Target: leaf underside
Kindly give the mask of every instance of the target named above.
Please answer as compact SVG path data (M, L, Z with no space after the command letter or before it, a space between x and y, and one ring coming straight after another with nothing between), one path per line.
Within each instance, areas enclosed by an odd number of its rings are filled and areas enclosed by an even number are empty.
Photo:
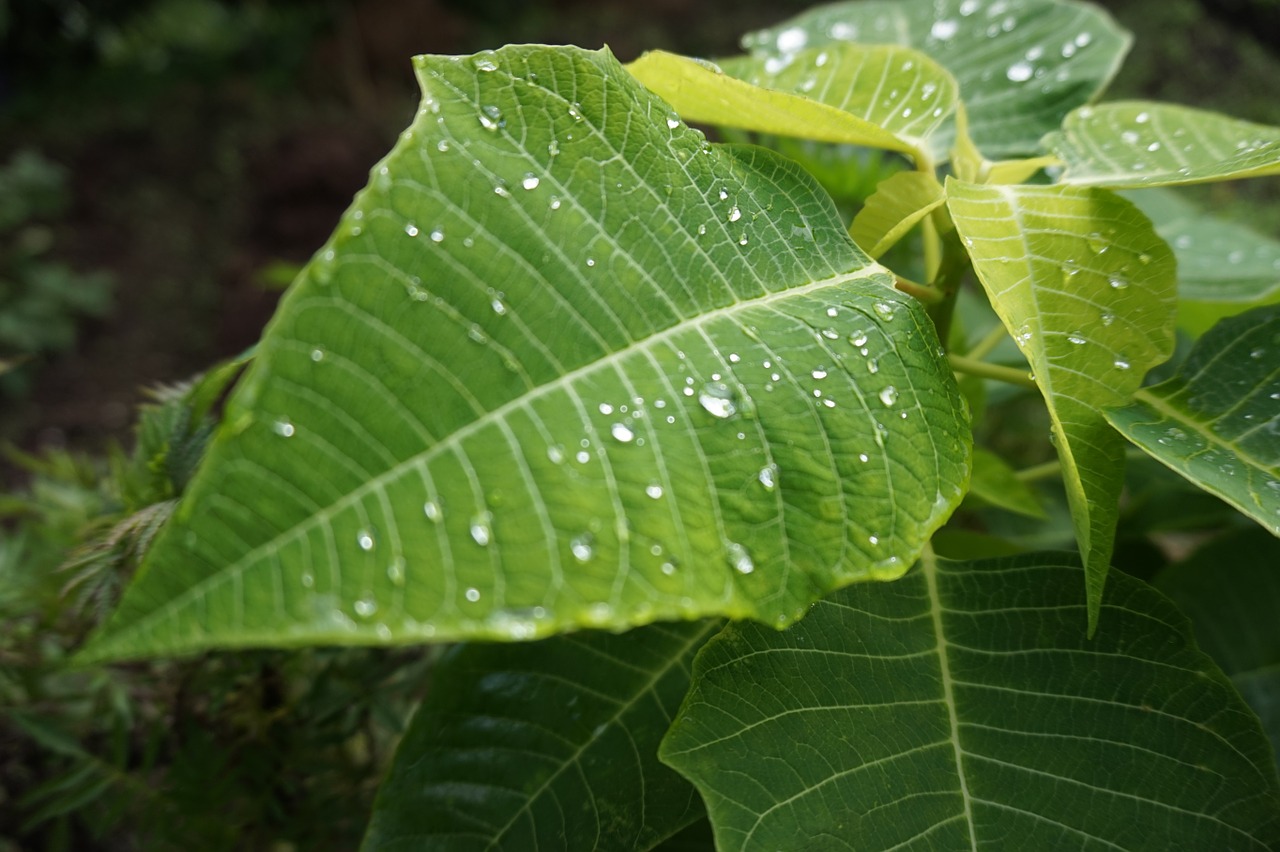
M762 149L709 145L604 53L568 48L512 47L470 58L422 57L417 66L425 96L418 116L284 300L196 478L116 614L81 659L176 653L220 646L411 642L471 638L527 639L587 626L618 629L663 619L724 615L787 625L821 595L850 581L899 576L959 500L968 477L969 429L927 315L851 243L830 200L800 168Z
M695 659L694 686L663 745L662 758L696 783L708 807L719 849L1117 849L1269 849L1280 837L1280 796L1269 747L1256 721L1222 673L1194 646L1186 619L1166 599L1135 579L1119 574L1108 587L1103 624L1092 641L1079 629L1086 607L1074 559L1047 553L961 564L929 558L896 584L852 586L819 603L804 621L784 633L732 624Z

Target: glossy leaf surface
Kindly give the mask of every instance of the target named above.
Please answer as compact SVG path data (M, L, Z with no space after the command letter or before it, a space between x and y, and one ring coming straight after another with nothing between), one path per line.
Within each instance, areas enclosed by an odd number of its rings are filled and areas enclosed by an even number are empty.
M1280 128L1256 124L1199 109L1152 102L1130 101L1083 107L1067 117L1061 129L1047 136L1045 145L1064 162L1065 169L1060 179L1063 183L1117 188L1202 183L1280 173Z
M1268 306L1222 321L1198 341L1176 376L1165 382L1138 390L1131 404L1108 410L1107 416L1117 429L1146 452L1202 488L1224 499L1274 533L1280 536L1280 306Z
M1124 442L1107 424L1102 408L1126 403L1146 372L1172 355L1175 278L1173 255L1135 206L1110 192L1069 187L982 186L949 180L947 186L949 209L995 311L1027 357L1048 406L1080 550L1085 558L1090 601L1096 608L1109 567L1124 465Z
M1158 234L1171 246L1177 260L1179 297L1177 322L1179 327L1198 337L1223 318L1263 305L1280 303L1280 241L1267 237L1237 223L1220 218L1185 201L1176 194L1176 190L1154 188L1124 193L1152 220Z
M841 44L801 52L785 63L763 58L733 58L714 65L660 51L649 52L627 67L644 85L672 104L683 119L777 135L794 136L828 142L863 145L904 152L933 162L943 150L930 151L928 140L945 122L955 105L957 86L949 74L934 62L914 50L887 45L871 46Z
M417 712L381 789L364 845L367 850L604 850L648 849L704 815L700 799L691 784L657 760L657 749L686 692L694 653L721 627L715 622L651 625L619 635L591 631L521 645L467 644L453 649L434 670L430 694Z
M932 57L955 76L968 111L971 137L986 156L994 160L1038 154L1041 136L1058 127L1065 114L1092 99L1111 80L1130 44L1130 37L1099 7L1081 3L1031 0L862 0L821 6L743 39L751 54L776 63L793 61L806 49L842 42L887 43L911 46Z
M425 97L419 115L282 303L196 480L117 613L85 658L180 652L214 646L399 642L469 638L526 639L585 626L621 628L663 619L726 615L787 624L825 592L855 580L898 577L957 502L968 478L968 427L928 316L852 244L829 198L795 165L762 149L710 146L604 52L515 46L470 58L424 57L417 62Z
M721 850L774 849L1270 849L1280 838L1280 796L1269 747L1254 717L1219 670L1194 645L1186 619L1169 601L1138 581L1120 574L1109 584L1101 627L1091 641L1080 628L1086 607L1076 561L1059 555L1031 555L959 564L929 557L896 584L852 586L819 603L805 620L784 633L736 624L710 642L695 660L694 686L663 746L662 759L692 779L704 796Z

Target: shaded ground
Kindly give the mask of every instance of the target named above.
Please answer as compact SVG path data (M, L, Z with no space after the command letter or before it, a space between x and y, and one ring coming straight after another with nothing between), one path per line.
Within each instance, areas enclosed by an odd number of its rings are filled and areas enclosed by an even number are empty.
M461 53L518 41L610 45L624 61L653 46L706 56L733 53L738 34L809 6L808 2L703 2L660 0L646 4L569 0L536 4L497 0L468 3L356 0L333 5L306 37L272 49L297 53L294 63L247 63L238 55L211 71L165 68L121 81L91 70L46 84L35 108L20 78L11 81L7 116L0 112L0 162L22 147L34 147L71 170L73 207L56 229L57 255L79 270L108 269L116 278L115 308L105 319L85 325L76 350L47 361L30 396L0 401L0 438L28 448L64 444L98 451L110 440L126 440L141 386L178 381L254 343L270 316L279 292L263 282L272 264L302 264L324 240L372 165L390 146L417 104L407 57L418 52ZM1138 36L1135 49L1112 94L1149 96L1220 109L1253 120L1280 124L1280 106L1272 92L1280 61L1251 35L1205 14L1194 0L1133 0L1106 5ZM1280 227L1280 207L1273 204L1260 216L1257 207L1277 197L1271 181L1208 188L1202 197L1272 233ZM87 91L79 83L97 73Z

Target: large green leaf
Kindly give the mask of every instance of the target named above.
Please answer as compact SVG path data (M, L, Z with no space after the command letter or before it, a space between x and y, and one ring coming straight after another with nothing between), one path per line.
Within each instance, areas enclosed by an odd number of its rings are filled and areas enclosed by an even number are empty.
M186 498L88 658L174 652L228 645L403 642L478 637L525 639L584 626L618 627L719 613L786 625L825 592L855 580L898 577L957 502L966 483L969 430L929 318L850 241L830 200L799 167L760 148L710 146L605 53L569 48L513 47L467 59L428 57L417 61L425 99L417 118L283 302Z
M1246 701L1259 716L1276 752L1280 756L1280 621L1275 617L1280 608L1280 541L1255 528L1216 539L1156 577L1155 587L1172 599L1191 620L1199 645L1228 674Z
M747 36L743 43L755 56L778 63L793 60L803 50L839 42L888 43L912 46L933 57L955 77L968 111L971 137L984 154L994 160L1038 153L1041 136L1058 127L1065 114L1092 99L1112 78L1129 46L1130 38L1102 9L1088 4L1042 0L862 0L818 7L771 28Z
M1166 244L1155 234L1149 221L1130 203L1109 191L1057 186L1040 187L986 186L947 180L948 206L991 304L1028 359L1048 406L1080 550L1085 557L1091 630L1109 566L1123 476L1124 442L1107 424L1101 409L1126 403L1146 372L1172 355L1176 265Z
M1046 136L1045 145L1064 162L1065 170L1059 179L1063 183L1117 188L1202 183L1280 173L1280 128L1251 123L1203 110L1154 102L1129 101L1082 107L1066 117L1061 129Z
M800 52L782 61L774 57L744 57L724 60L714 65L660 51L647 53L627 68L646 86L672 104L683 119L783 136L797 136L827 142L865 145L908 153L927 164L944 158L946 141L930 147L929 140L950 116L956 102L957 88L954 78L932 60L912 49L888 45L835 44Z
M520 645L466 644L453 649L434 670L430 694L416 714L380 791L364 846L370 850L599 850L646 850L704 815L698 795L689 783L657 760L657 749L688 688L693 655L721 625L709 622L651 625L620 635L592 631Z
M1155 188L1124 193L1152 220L1158 234L1171 246L1177 260L1179 296L1177 325L1192 335L1199 336L1221 319L1261 305L1280 303L1280 242L1257 233L1239 224L1216 217L1181 198L1175 190Z
M1130 404L1106 411L1111 424L1142 449L1199 486L1218 495L1280 537L1280 305L1272 305L1224 320L1198 341L1176 376L1157 385L1140 389Z
M958 564L929 557L897 584L855 586L820 602L804 621L784 633L735 624L711 641L695 660L694 685L662 747L661 758L695 782L705 800L721 850L756 849L1273 849L1280 840L1280 794L1269 748L1256 720L1220 671L1195 646L1185 617L1166 599L1135 579L1118 574L1109 585L1102 625L1092 641L1079 628L1086 606L1073 559L1042 554Z
M855 217L850 229L851 237L874 258L879 258L927 215L945 202L945 193L934 176L916 171L904 171L893 175L882 182Z

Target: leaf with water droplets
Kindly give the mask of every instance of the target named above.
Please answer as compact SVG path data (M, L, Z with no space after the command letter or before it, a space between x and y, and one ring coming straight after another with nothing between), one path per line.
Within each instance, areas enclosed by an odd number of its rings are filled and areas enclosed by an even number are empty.
M431 688L400 745L377 798L363 849L457 849L459 837L467 838L467 848L526 850L644 850L704 815L693 786L657 759L657 748L688 687L693 655L721 627L716 621L646 626L621 635L589 631L515 647L472 643L453 648L432 670ZM535 622L536 612L512 615L512 625Z
M1127 188L1202 183L1280 174L1280 127L1261 125L1194 108L1154 102L1126 101L1083 107L1068 115L1061 129L1046 136L1045 144L1066 166L1059 180L1065 184Z
M1176 375L1167 381L1137 391L1131 404L1107 410L1107 417L1119 431L1159 461L1206 490L1221 497L1280 537L1280 306L1271 305L1223 320L1198 341Z
M912 572L896 583L852 586L820 601L804 621L781 633L750 624L729 625L696 656L691 690L663 743L660 758L692 781L703 795L719 850L934 849L1112 849L1265 850L1280 842L1280 792L1267 739L1228 679L1196 645L1185 615L1148 585L1121 573L1108 586L1101 626L1091 640L1079 628L1087 606L1079 581L1080 563L1059 553L953 563L926 555Z
M1127 402L1147 371L1172 355L1176 281L1173 254L1134 205L1107 190L1056 186L982 186L949 179L946 186L949 209L992 306L1026 356L1049 409L1078 542L1087 567L1091 630L1109 567L1123 479L1124 440L1108 426L1102 409Z
M624 628L662 620L727 614L785 626L824 593L853 581L898 577L959 500L967 480L970 433L957 389L926 313L852 243L829 197L797 165L760 148L708 145L698 130L669 124L670 107L638 84L608 53L567 48L513 47L483 55L485 68L439 56L418 59L425 107L282 303L201 470L114 619L89 653L102 658L238 645L528 639L586 627ZM505 125L490 131L476 119L496 107ZM539 613L513 630L512 612ZM880 398L888 385L896 390L892 410Z
M1280 241L1264 236L1241 225L1215 216L1182 199L1175 190L1155 188L1123 193L1153 220L1157 232L1172 248L1177 260L1179 295L1177 326L1198 338L1221 319L1258 306L1280 303Z
M773 57L745 57L723 60L715 65L661 51L648 52L627 68L645 85L671 103L684 119L778 135L896 150L932 162L944 157L947 139L930 142L955 108L956 83L944 69L917 51L889 45L835 44L825 48L799 51L783 62Z
M971 137L986 156L995 160L1039 154L1041 136L1057 128L1067 112L1093 99L1115 75L1131 39L1103 10L1091 4L1045 0L859 0L816 7L774 27L748 35L743 45L762 61L786 62L800 51L851 42L897 44L912 47L932 57L954 77L969 114Z

